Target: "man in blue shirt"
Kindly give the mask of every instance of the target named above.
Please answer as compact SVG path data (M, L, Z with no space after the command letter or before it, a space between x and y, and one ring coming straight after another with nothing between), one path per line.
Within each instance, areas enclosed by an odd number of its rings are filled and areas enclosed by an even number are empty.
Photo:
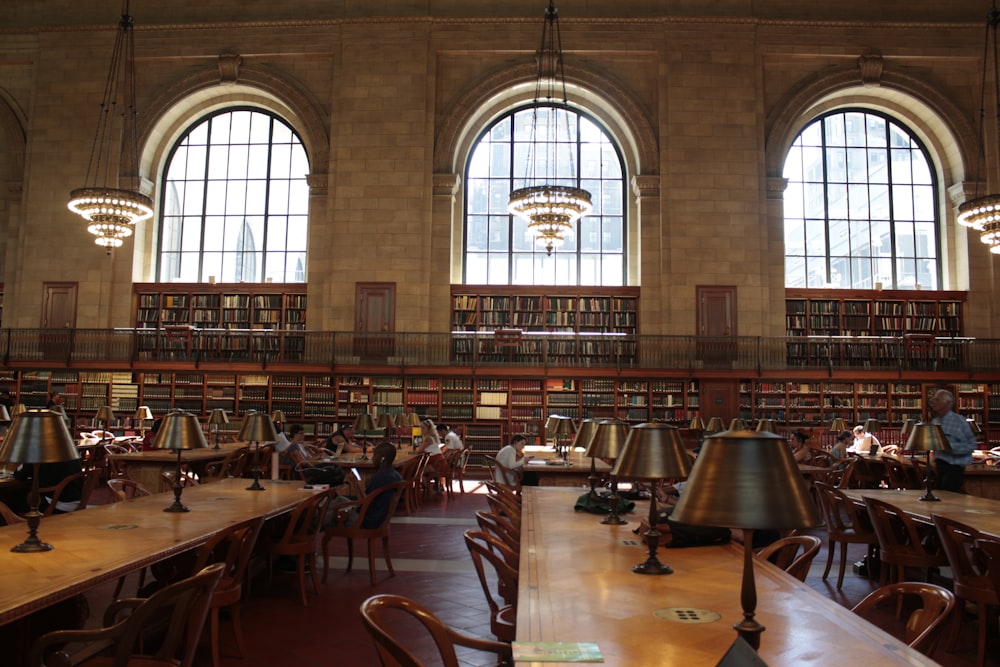
M950 450L933 452L937 479L936 487L941 490L959 492L962 486L965 466L972 462L972 453L977 445L975 435L965 418L953 411L955 400L954 396L949 390L939 389L932 395L929 404L933 417L930 422L940 425L950 446Z

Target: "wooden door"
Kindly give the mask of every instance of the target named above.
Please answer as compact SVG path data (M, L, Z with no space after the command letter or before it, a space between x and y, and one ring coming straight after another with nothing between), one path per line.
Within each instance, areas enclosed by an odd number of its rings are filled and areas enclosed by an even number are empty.
M706 380L702 379L700 384L699 399L699 412L702 418L706 423L713 417L718 417L722 420L724 428L728 430L730 421L734 418L739 417L739 381L728 381Z
M53 283L45 282L43 286L43 304L39 328L51 330L41 334L39 342L44 359L63 359L70 356L72 332L76 325L78 283Z
M394 354L394 339L392 335L394 331L395 297L395 283L356 283L356 331L359 335L355 339L355 354L362 360L383 360Z
M736 286L696 286L696 303L697 335L699 339L697 347L697 358L703 362L705 367L728 368L736 354L735 338L737 334L736 317L736 306L737 290Z

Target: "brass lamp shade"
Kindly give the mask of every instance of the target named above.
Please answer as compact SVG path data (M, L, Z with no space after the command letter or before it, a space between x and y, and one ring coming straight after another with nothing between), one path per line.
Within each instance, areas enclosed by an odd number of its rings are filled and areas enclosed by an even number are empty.
M110 406L102 406L95 415L95 419L104 423L106 427L115 417L113 412Z
M379 415L378 424L379 428L386 429L387 435L391 429L395 429L396 425L394 415L386 413L382 413L384 414Z
M191 511L181 503L182 486L181 477L181 451L206 448L207 444L199 420L195 414L179 410L175 410L166 415L152 443L153 449L162 449L175 450L177 455L173 486L174 498L174 503L163 510L169 512L186 512Z
M0 422L11 422L11 417L5 405L0 405Z
M565 438L575 435L577 430L574 422L570 417L550 416L546 423L546 434L550 437L561 437Z
M245 442L273 442L277 440L277 434L272 420L268 414L252 412L245 415L238 436L238 440Z
M544 427L545 433L548 434L554 429L558 420L566 419L563 416L555 414L550 414L546 419Z
M23 413L27 410L26 406L22 403L19 403L14 406L14 412L13 410L14 416L19 415Z
M838 433L847 429L844 418L837 417L832 420L830 428L830 432L836 432Z
M354 419L353 427L355 431L362 434L371 432L376 430L376 425L370 413L365 412L365 413L360 414Z
M716 433L721 432L725 429L722 421L720 417L711 417L705 428L706 433Z
M272 411L271 416L271 421L274 423L279 423L283 424L286 422L285 413L280 409Z
M586 451L589 451L590 444L600 420L590 419L585 419L580 422L571 445L575 448L582 448ZM585 454L585 456L590 456L590 454Z
M152 443L153 449L188 450L204 448L208 446L196 414L184 411L176 410L166 415Z
M412 427L419 427L421 422L419 415L415 413L408 413L408 425Z
M881 430L881 425L878 419L870 418L865 420L864 424L864 428L865 432L869 433L873 433L877 432Z
M916 419L908 418L903 422L901 429L901 435L908 436L912 431L915 425L918 423Z
M746 430L746 423L743 419L737 418L733 418L730 422L728 430Z
M691 469L691 460L675 427L658 423L643 423L632 427L610 473L615 480L622 477L655 480L686 477ZM651 494L648 519L649 528L644 534L648 552L647 561L633 566L632 571L638 574L657 575L669 574L673 572L671 567L658 561L657 554L660 534L656 527L659 519L655 494Z
M702 431L706 430L706 426L704 421L700 416L696 416L690 421L689 430Z
M608 459L618 459L625 445L629 429L625 423L614 421L601 421L596 423L592 437L583 456Z
M49 463L80 459L79 451L63 419L54 411L38 409L24 411L16 416L0 446L0 462L9 463Z
M211 411L207 424L218 426L224 425L229 423L228 413L222 408L216 408Z
M709 437L703 445L679 500L671 515L672 520L684 523L744 529L744 561L741 598L744 619L733 626L739 635L755 649L759 648L760 636L765 628L754 619L757 600L753 563L752 534L754 529L782 529L810 527L820 523L816 508L804 479L784 438L772 433L759 431L731 431Z
M756 432L762 433L767 432L765 433L777 434L777 427L774 419L760 419L757 424L756 428Z
M148 406L143 405L138 407L133 417L134 419L144 421L153 420L153 414Z
M26 410L16 416L0 446L0 462L31 464L35 466L28 498L30 510L25 516L28 526L29 534L25 541L11 548L12 553L34 553L52 550L53 546L40 540L37 533L41 519L38 464L76 460L80 458L79 452L67 428L64 420L58 413L48 410Z

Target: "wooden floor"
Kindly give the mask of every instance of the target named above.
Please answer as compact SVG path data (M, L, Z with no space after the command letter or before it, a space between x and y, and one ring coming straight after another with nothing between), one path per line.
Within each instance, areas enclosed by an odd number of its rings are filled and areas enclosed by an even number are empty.
M359 619L358 606L369 595L386 592L404 595L422 602L452 626L471 634L490 637L485 601L462 538L463 531L475 527L474 511L487 507L482 486L466 482L468 492L450 501L441 496L430 500L413 517L394 517L391 538L396 576L390 579L380 558L378 583L373 587L369 581L363 545L355 556L355 570L348 575L344 571L346 548L335 543L329 581L321 587L320 595L311 595L309 608L300 604L294 575L276 573L270 586L265 576L255 579L243 615L249 654L243 659L238 658L226 624L223 628L222 667L273 667L277 665L335 665L339 667L377 667L379 663L374 648ZM877 586L848 568L842 591L835 590L835 571L827 583L820 580L826 557L824 531L814 531L824 543L806 582L814 589L849 607ZM957 652L949 654L940 648L934 658L947 667L962 667L975 665L976 623L971 617L964 624ZM1000 634L994 621L987 647L987 665L1000 665ZM100 616L110 597L110 589L99 589L88 594L92 618ZM463 661L463 665L493 666L495 661L483 656L478 660ZM850 552L849 564L861 558L864 547L856 546ZM197 665L211 665L206 652L201 653ZM126 593L134 588L134 576L126 584ZM632 523L638 524L638 517L630 517ZM838 664L833 656L829 665Z

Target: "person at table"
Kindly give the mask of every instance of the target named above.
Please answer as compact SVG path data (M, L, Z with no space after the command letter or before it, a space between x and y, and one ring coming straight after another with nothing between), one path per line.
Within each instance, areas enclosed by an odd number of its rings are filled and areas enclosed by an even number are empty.
M331 451L336 452L338 448L342 446L341 453L359 453L363 452L363 447L354 441L354 429L352 424L344 424L337 429L328 439L326 443L326 448Z
M449 471L447 461L443 455L442 443L432 419L426 419L421 422L421 443L416 450L417 454L423 452L429 455L425 471L424 477L433 483L435 492L440 494L443 487L440 480L446 477Z
M438 434L444 450L460 450L464 448L464 445L460 437L450 427L444 424L439 424L437 427Z
M282 452L281 459L281 463L290 465L295 469L301 464L309 461L311 457L309 452L305 446L305 432L304 427L300 424L293 424L288 428L289 435L288 444Z
M153 449L153 445L158 432L162 424L162 417L153 421L150 429L145 433L139 446L142 451L149 451Z
M42 463L38 465L38 480L39 488L48 488L55 487L66 478L82 471L81 458L67 461L48 463ZM83 478L78 478L66 486L61 493L53 513L66 513L75 511L79 506L82 498L83 484ZM34 476L35 464L21 464L13 474L14 479L24 482L31 481ZM52 497L43 493L40 498L39 511L44 512L52 501Z
M376 445L372 453L372 460L377 469L368 481L363 493L368 496L386 486L395 482L403 481L403 477L393 465L396 454L396 448L392 443L383 440ZM390 510L389 504L392 494L386 493L374 499L368 509L361 527L366 528L375 528L380 524ZM337 517L338 507L346 502L350 502L354 499L343 496L339 496L331 502L326 514L324 527L338 522ZM353 526L357 518L357 511L354 507L346 517L341 517L340 523L349 526Z
M866 432L863 425L858 425L853 428L854 441L852 445L847 448L847 453L865 456L870 455L872 447L879 447L880 444L873 434Z
M848 443L852 441L853 437L852 432L843 429L838 435L835 443L830 450L831 459L840 460L846 458L848 455Z
M524 455L524 449L527 443L525 436L518 434L511 439L510 444L500 449L495 458L497 462L505 468L512 471L521 471L521 484L525 486L538 486L538 481L537 475L530 471L525 471L523 466L534 457ZM495 472L495 481L509 485L516 485L518 480L509 473L503 473L498 468Z
M811 462L813 457L811 450L805 445L809 438L809 434L801 430L797 430L793 435L792 449L793 453L793 457L797 463L807 463Z
M935 392L930 400L929 405L932 415L931 422L940 426L951 448L950 451L934 451L933 456L937 480L936 487L941 490L958 492L962 488L965 467L972 462L972 453L976 448L976 438L967 420L953 410L955 399L951 391L940 389Z
M284 425L279 422L274 424L277 436L274 449L280 453L286 452L291 443L288 437L284 432Z

